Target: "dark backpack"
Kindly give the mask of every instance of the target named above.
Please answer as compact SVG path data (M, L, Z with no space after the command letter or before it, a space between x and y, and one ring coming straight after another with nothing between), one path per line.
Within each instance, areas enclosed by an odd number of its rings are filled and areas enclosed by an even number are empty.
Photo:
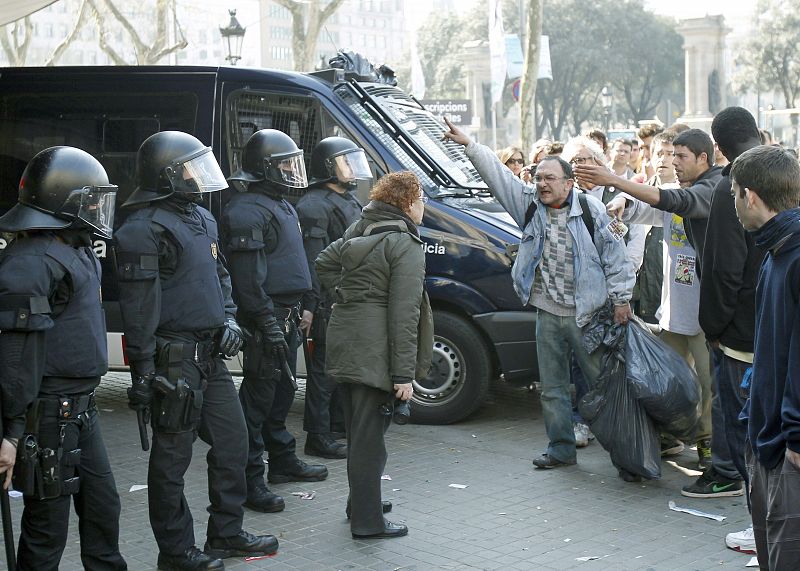
M595 226L594 221L588 206L587 194L582 193L575 193L578 199L582 208L582 213L581 217L586 228L589 232L593 242L594 241L595 231ZM533 217L537 209L537 205L536 202L532 202L526 211L524 221L522 228L524 229Z

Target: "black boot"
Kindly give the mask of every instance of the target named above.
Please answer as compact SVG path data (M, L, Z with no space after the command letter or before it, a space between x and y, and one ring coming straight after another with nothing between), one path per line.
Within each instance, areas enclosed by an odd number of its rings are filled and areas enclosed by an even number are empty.
M265 486L259 486L252 490L248 491L247 498L243 506L253 510L266 513L275 513L285 510L285 502L282 497L272 492Z
M224 569L224 563L218 558L213 558L193 546L180 555L168 555L163 553L159 553L157 563L157 569L164 571L197 571L220 570Z
M273 535L268 535L256 536L245 531L240 531L238 535L231 537L209 539L205 545L205 551L208 555L221 559L232 557L254 557L271 555L277 552L278 548L278 541Z
M268 475L268 481L272 483L305 482L321 481L326 479L328 475L328 469L323 465L310 465L296 458L291 463L278 467L274 467L270 464Z
M308 433L304 449L305 455L316 456L329 459L343 459L347 457L347 446L334 440L330 434L324 434Z

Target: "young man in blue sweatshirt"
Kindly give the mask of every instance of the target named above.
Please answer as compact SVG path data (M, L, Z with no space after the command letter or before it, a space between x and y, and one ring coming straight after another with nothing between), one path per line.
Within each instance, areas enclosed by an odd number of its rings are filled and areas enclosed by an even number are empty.
M752 232L757 245L767 253L760 270L756 292L756 319L753 368L750 397L741 416L747 418L749 448L746 452L750 480L753 526L760 569L772 571L800 569L800 207L800 166L797 159L779 147L759 146L745 152L734 161L730 175L737 216L745 229Z

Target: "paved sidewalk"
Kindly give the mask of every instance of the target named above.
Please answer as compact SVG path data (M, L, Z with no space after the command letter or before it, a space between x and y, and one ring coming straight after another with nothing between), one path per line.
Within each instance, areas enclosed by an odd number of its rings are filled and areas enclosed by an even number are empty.
M694 480L676 467L690 467L697 457L687 449L674 466L664 462L662 480L632 485L619 479L605 452L596 442L579 452L579 465L548 471L534 470L530 461L547 444L538 398L526 390L497 386L484 407L467 421L451 426L392 426L387 436L390 455L386 470L392 481L384 481L384 497L395 504L390 519L409 524L409 536L393 540L352 540L344 515L347 487L345 460L326 460L331 476L324 482L271 486L286 499L287 509L277 515L246 511L245 526L251 532L277 534L281 548L275 557L258 561L226 560L227 569L314 570L554 570L577 569L604 570L668 570L743 569L749 557L724 548L724 534L742 529L749 524L744 498L694 499L681 497L679 487ZM147 490L129 492L130 486L146 483L147 454L140 450L134 412L127 409L124 390L129 382L127 374L109 374L97 392L103 428L122 502L121 549L131 570L154 570L158 551L147 518ZM185 489L194 515L199 547L205 540L206 508L205 444L198 440ZM70 536L60 570L80 570L77 519L73 516ZM668 510L668 501L728 517L722 523ZM291 412L288 425L298 438L298 453L303 447L301 390ZM22 499L11 499L17 539ZM316 490L314 500L301 500L291 492ZM576 560L583 557L601 557L586 563ZM466 489L451 488L449 484L464 484Z

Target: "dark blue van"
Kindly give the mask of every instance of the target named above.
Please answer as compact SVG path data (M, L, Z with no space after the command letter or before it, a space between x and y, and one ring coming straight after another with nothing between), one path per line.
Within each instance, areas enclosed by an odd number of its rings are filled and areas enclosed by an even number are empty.
M535 313L523 308L513 290L510 271L521 232L492 197L460 146L440 141L444 128L438 120L399 88L337 69L308 74L236 67L65 67L0 69L0 214L16 203L17 185L23 168L36 152L54 145L73 145L97 157L120 190L117 203L122 204L133 189L136 150L146 137L161 130L187 131L211 146L226 174L238 169L242 147L254 130L272 128L287 132L308 155L317 141L331 135L347 136L364 148L376 178L393 171L408 170L417 173L430 199L421 231L427 256L427 289L434 309L435 339L433 366L429 376L416 382L412 416L420 423L449 423L463 419L483 403L490 381L502 373L506 381L530 383L537 375L535 344ZM104 293L112 366L125 367L117 292L108 258L109 245L99 240L94 248L104 262ZM228 193L215 194L209 207L217 215ZM0 249L12 237L1 236ZM360 198L366 198L367 188L359 189Z

